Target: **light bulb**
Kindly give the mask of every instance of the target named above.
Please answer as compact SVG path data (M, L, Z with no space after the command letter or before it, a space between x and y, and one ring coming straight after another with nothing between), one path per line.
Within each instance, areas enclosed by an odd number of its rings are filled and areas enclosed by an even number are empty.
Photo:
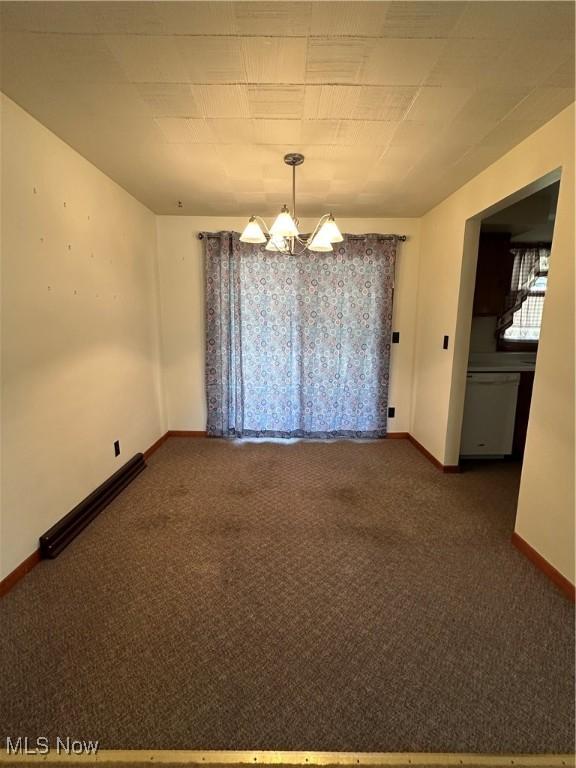
M288 237L297 237L299 233L296 225L286 206L284 206L282 210L274 222L270 230L270 234L273 236Z
M318 235L332 243L338 242L342 242L344 239L331 213L328 220L323 224L318 233Z
M254 216L252 216L247 224L240 237L240 241L245 243L260 244L266 242L266 238L259 224Z

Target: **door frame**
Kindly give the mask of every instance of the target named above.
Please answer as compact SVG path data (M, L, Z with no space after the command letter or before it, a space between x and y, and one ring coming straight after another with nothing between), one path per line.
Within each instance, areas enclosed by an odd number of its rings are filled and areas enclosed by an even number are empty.
M473 311L473 306L480 231L482 220L561 180L562 168L557 168L479 212L465 221L462 267L460 277L457 317L454 341L454 353L450 388L445 455L445 464L457 465L459 461L464 408L464 404Z

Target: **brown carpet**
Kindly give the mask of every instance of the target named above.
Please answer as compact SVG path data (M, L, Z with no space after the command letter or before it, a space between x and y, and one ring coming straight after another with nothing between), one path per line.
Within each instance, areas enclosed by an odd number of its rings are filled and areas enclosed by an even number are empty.
M0 602L0 734L100 739L101 748L273 749L362 751L567 752L573 751L574 705L573 605L510 544L519 476L516 465L486 464L458 475L441 475L406 441L275 444L172 438L154 455L147 470L56 560L41 563Z

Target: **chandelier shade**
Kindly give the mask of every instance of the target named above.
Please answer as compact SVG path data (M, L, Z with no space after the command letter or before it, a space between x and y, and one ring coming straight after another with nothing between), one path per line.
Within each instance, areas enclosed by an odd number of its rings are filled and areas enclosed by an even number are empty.
M269 229L264 221L260 217L252 216L246 226L240 237L240 241L247 243L260 244L266 243L265 250L290 254L301 254L307 249L314 252L329 252L333 251L332 243L343 241L343 237L331 213L323 215L318 222L312 234L306 239L299 235L298 220L296 213L296 204L295 177L296 167L304 162L304 156L298 153L291 153L284 156L284 162L292 168L292 212L285 204ZM262 223L266 232L261 228Z
M252 216L242 233L240 240L245 243L260 244L267 242L266 237L255 217Z
M307 247L310 251L317 252L329 252L333 251L333 247L331 242L326 236L322 234L322 229L310 240Z
M297 226L289 212L287 206L284 206L282 210L270 228L270 235L280 237L290 238L293 237L297 237L299 233Z
M331 213L328 220L323 223L318 233L317 237L319 236L327 240L331 243L340 242L344 239Z

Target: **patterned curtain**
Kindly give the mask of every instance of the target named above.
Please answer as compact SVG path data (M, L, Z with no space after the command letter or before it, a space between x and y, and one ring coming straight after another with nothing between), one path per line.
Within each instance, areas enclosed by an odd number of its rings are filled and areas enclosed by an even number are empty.
M237 232L203 233L205 248L206 303L206 377L209 436L330 437L382 437L386 434L390 347L396 238L376 234L348 236L330 253L310 253L294 256L268 252L261 246L240 243Z
M510 252L514 254L514 259L510 291L507 296L505 312L497 318L496 335L500 336L505 330L511 326L514 320L514 315L522 306L530 294L532 287L539 276L547 275L550 252L550 247L531 245L529 246L512 248Z

